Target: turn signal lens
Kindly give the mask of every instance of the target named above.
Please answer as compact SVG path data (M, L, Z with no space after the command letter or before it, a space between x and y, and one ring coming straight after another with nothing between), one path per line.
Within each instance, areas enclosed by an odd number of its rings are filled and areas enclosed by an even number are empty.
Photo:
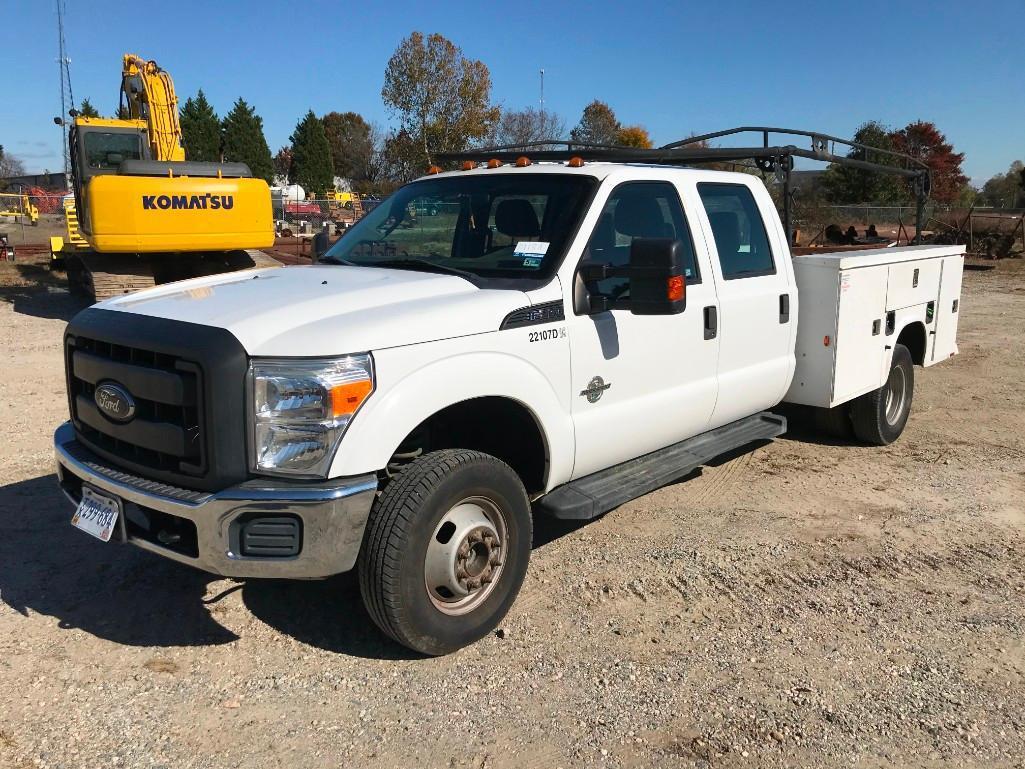
M667 299L670 301L678 301L684 298L685 292L685 282L683 276L672 276L667 279Z
M353 414L371 392L373 388L372 381L365 379L333 386L330 390L330 413L334 418Z

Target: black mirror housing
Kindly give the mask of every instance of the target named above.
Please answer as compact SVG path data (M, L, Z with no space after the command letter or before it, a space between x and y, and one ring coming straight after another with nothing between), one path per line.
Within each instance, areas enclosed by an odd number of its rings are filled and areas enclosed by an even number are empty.
M629 268L630 292L630 313L638 315L669 315L682 313L686 307L686 280L684 272L683 247L681 241L668 238L635 238L631 244Z

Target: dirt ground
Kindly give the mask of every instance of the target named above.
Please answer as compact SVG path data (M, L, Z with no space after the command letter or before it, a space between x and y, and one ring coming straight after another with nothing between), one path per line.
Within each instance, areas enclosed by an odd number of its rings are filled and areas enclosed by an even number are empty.
M525 587L501 631L448 658L420 659L379 636L361 607L353 578L299 583L220 580L126 546L103 544L69 527L71 510L54 485L50 433L66 416L60 346L62 328L80 305L32 266L0 264L0 421L6 434L0 454L0 767L444 767L448 768L749 766L834 767L1025 767L1025 264L1013 262L966 275L958 358L917 374L913 413L903 438L882 450L823 440L799 429L771 444L741 453L577 528L541 521Z

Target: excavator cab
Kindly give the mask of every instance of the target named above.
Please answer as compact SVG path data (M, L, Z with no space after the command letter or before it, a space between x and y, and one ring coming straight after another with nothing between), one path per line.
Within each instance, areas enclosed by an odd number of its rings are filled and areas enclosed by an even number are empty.
M90 180L95 176L107 174L117 174L123 160L151 159L146 136L146 124L141 120L114 120L76 116L69 132L69 141L74 193L77 204L79 230L85 233L91 232L87 196Z

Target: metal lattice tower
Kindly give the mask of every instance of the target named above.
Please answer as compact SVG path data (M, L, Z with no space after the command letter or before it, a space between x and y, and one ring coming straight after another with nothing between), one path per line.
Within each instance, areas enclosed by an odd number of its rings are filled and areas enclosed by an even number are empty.
M68 111L75 106L71 84L70 71L70 59L67 55L64 25L64 17L66 13L66 0L56 0L59 40L59 56L58 61L60 76L60 98L61 108L60 112L62 135L62 147L63 169L66 180L70 181L71 175L71 168L68 138Z

